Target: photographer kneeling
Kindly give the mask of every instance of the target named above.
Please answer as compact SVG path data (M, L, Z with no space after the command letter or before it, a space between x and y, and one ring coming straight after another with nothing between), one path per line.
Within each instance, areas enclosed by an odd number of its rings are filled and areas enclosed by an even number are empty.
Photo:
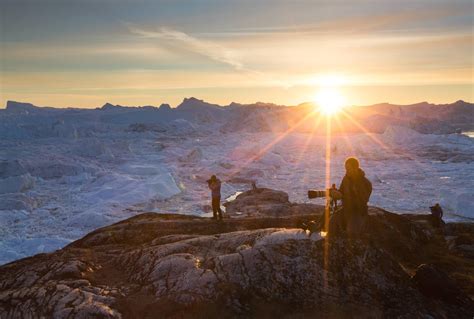
M340 230L344 231L350 236L356 236L364 231L365 226L368 213L368 203L372 190L372 184L365 176L365 172L360 168L358 159L354 157L350 157L345 162L346 173L342 180L339 191L342 195L342 209L332 216L329 226L329 234L337 234Z
M365 176L365 172L359 166L359 162L356 158L352 157L345 160L345 165L346 173L342 180L338 191L334 185L326 191L308 191L308 198L324 197L328 195L327 204L333 213L329 220L329 224L326 224L326 218L327 216L323 215L318 227L314 222L316 229L328 232L329 236L336 236L345 233L352 237L356 236L364 231L367 216L368 216L368 203L372 190L372 184ZM337 210L337 200L342 200L342 208Z

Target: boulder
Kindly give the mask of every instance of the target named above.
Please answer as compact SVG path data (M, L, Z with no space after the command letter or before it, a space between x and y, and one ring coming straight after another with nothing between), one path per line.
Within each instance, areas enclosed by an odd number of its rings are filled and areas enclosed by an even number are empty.
M279 191L266 188L256 188L239 194L234 200L223 204L226 208L226 215L235 216L237 215L242 216L280 216L296 214L323 214L323 207L319 205L307 204L298 204L289 202L288 194L282 191Z
M444 229L444 233L447 245L450 250L455 253L467 258L474 259L474 232L472 229L474 223L447 223Z
M445 273L434 265L432 264L422 264L417 269L415 274L412 279L422 293L431 298L440 299L449 303L456 304L470 304L470 298L464 293L461 290L453 280Z

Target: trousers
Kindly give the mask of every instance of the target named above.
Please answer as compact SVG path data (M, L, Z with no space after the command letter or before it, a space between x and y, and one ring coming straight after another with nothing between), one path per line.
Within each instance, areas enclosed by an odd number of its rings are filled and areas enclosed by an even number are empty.
M222 211L220 207L220 197L213 197L212 199L212 203L213 217L216 219L222 219Z

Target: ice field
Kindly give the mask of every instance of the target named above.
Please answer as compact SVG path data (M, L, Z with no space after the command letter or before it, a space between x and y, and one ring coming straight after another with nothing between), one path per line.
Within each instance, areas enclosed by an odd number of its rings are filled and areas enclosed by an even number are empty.
M209 212L209 192L205 181L214 173L223 181L222 192L224 198L250 188L250 181L255 180L258 185L288 192L291 201L310 202L306 195L308 189L324 189L326 169L326 136L300 132L292 132L283 136L281 132L251 132L222 130L222 123L216 120L197 119L203 112L196 112L189 115L166 116L171 110L163 109L160 122L147 123L149 110L145 108L128 114L113 107L96 110L36 110L23 106L0 111L0 264L38 253L55 250L93 230L143 212L177 213L202 215ZM344 173L343 164L346 157L357 156L374 187L370 204L395 212L429 213L429 207L438 201L444 209L447 220L473 221L474 217L474 139L464 134L422 134L408 128L390 126L381 134L352 134L332 136L330 146L331 182L338 185Z

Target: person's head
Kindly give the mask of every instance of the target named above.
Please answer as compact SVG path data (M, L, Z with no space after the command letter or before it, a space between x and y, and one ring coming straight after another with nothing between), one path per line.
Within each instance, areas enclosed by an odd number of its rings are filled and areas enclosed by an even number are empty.
M346 173L349 175L354 175L358 172L360 165L359 167L359 162L357 158L353 157L350 157L346 159L345 164Z
M217 180L217 179L216 175L212 175L210 180L213 181Z

